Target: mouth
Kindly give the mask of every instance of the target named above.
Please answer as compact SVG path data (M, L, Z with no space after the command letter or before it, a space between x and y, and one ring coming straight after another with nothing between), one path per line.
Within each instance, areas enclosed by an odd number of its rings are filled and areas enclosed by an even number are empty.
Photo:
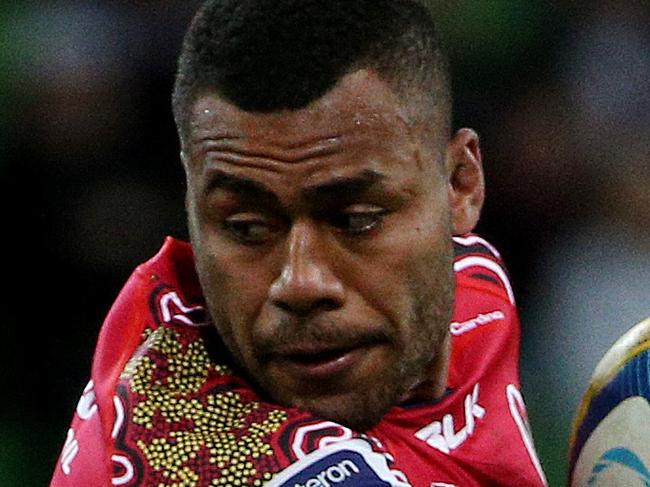
M354 345L343 347L303 349L294 349L276 356L277 363L285 373L289 374L301 381L308 382L317 380L322 381L340 380L358 368L372 348L377 347L378 343L359 343Z
M355 349L354 347L343 348L317 351L307 352L300 352L290 353L284 356L285 360L289 361L309 367L310 366L316 366L338 360L346 355Z

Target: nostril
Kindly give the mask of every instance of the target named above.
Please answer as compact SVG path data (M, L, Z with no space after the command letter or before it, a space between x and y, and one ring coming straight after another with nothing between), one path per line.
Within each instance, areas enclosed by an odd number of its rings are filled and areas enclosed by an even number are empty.
M282 310L286 312L291 312L292 310L291 306L287 303L282 301L276 301L278 300L274 301L274 305Z
M340 308L340 306L335 299L323 298L318 300L308 301L303 301L289 302L281 300L275 300L274 305L285 312L300 315L306 315L316 311L332 311Z
M337 309L340 307L338 303L334 300L332 299L327 298L319 300L315 305L314 308L326 311L332 311Z

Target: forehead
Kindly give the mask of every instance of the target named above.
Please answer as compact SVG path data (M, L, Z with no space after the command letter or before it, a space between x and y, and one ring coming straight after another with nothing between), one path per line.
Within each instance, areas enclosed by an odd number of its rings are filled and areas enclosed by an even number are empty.
M192 146L216 137L248 139L252 142L270 142L278 146L297 147L318 140L325 140L338 136L362 133L371 137L407 137L411 135L412 125L401 102L387 84L382 81L371 71L361 70L343 77L331 91L301 110L287 110L269 113L244 112L211 92L198 97L191 107L188 140Z
M253 113L243 111L212 93L198 97L192 107L189 136L184 148L186 169L198 176L202 174L207 177L211 170L217 170L259 181L278 189L292 191L301 186L323 183L338 177L352 177L367 171L373 171L396 183L411 186L422 180L421 170L435 166L422 162L436 159L439 153L422 144L422 127L410 120L404 105L390 87L370 71L361 70L343 77L330 92L303 109L268 113Z

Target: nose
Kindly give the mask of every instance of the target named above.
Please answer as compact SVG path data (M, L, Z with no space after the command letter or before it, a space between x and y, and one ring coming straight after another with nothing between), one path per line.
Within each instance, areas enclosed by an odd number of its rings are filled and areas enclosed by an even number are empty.
M334 257L327 243L314 227L308 223L296 222L292 227L288 236L282 269L277 279L272 283L269 293L270 299L275 306L289 313L301 315L306 315L318 310L334 310L343 306L345 295L343 284L336 276L331 267L331 261Z

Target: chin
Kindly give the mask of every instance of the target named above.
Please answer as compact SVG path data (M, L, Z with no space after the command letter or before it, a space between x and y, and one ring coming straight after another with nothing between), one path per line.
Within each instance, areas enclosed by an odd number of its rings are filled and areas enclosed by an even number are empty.
M374 410L370 411L356 407L357 406L348 407L338 404L330 407L326 404L320 404L316 405L307 403L297 406L301 409L306 410L322 419L333 421L358 432L364 432L377 425L387 411L382 410L378 411Z
M358 432L364 432L370 429L380 422L383 416L398 402L404 391L396 390L387 392L385 388L377 387L370 391L366 390L337 394L333 395L293 399L292 405L301 409L308 411L322 419L331 420Z

